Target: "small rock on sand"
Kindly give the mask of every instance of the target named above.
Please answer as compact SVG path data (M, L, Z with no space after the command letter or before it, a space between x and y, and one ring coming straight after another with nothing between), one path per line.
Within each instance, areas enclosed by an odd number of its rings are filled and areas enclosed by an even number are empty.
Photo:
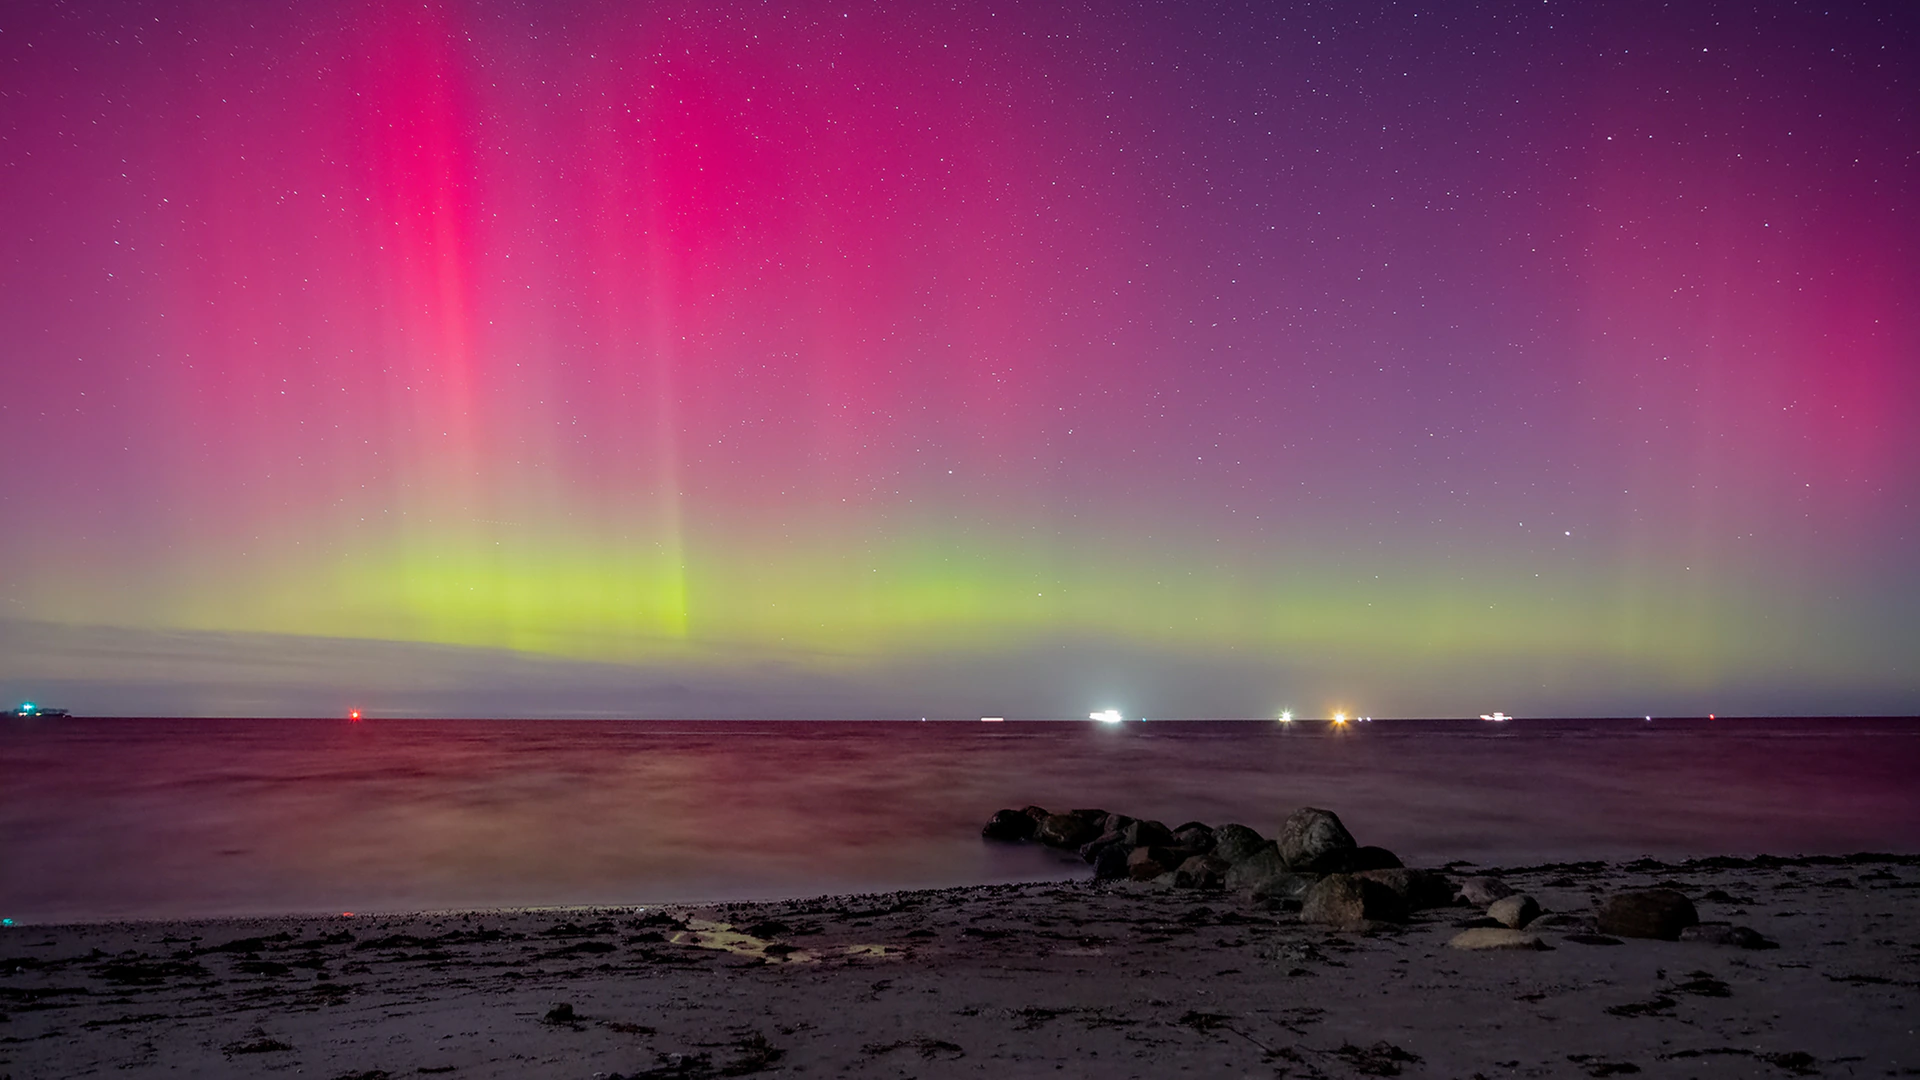
M1447 944L1451 948L1472 951L1499 950L1525 950L1542 951L1551 948L1537 935L1523 930L1503 927L1466 929L1454 936Z
M1678 940L1751 949L1768 949L1777 948L1778 944L1747 927L1724 924L1701 924L1684 928L1679 935Z
M1486 915L1505 927L1516 929L1524 928L1541 914L1540 906L1534 898L1525 894L1516 894L1496 900L1487 907Z
M1459 897L1469 906L1485 908L1495 901L1513 894L1514 890L1498 878L1487 876L1477 876L1464 879L1459 886Z
M1294 811L1285 819L1276 838L1281 856L1292 870L1309 870L1339 852L1354 850L1359 846L1334 812L1318 808L1303 807Z
M1596 922L1599 933L1626 937L1677 940L1683 930L1700 922L1694 907L1685 896L1671 889L1650 889L1618 892L1607 898L1599 909Z

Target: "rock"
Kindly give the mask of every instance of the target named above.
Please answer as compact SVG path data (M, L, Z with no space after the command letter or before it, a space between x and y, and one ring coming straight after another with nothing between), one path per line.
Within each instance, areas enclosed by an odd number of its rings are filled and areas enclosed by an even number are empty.
M1377 882L1344 874L1333 874L1321 879L1308 888L1302 897L1301 921L1340 926L1355 926L1370 920L1403 921L1407 915L1404 901L1389 888Z
M1099 835L1093 831L1093 826L1083 818L1072 814L1054 814L1048 816L1037 825L1033 838L1051 847L1076 849L1082 844Z
M1312 870L1338 852L1353 850L1358 846L1337 815L1330 811L1304 806L1290 814L1282 824L1276 839L1282 857L1290 868L1296 870Z
M1211 853L1214 846L1213 830L1209 826L1196 822L1188 822L1173 830L1173 839L1176 844L1202 853Z
M1399 858L1387 849L1371 846L1363 846L1358 848L1330 852L1309 866L1313 870L1322 873L1354 873L1401 868L1403 864Z
M563 1002L557 1002L551 1004L543 1019L547 1024L564 1025L574 1024L578 1018L571 1003Z
M1133 846L1152 845L1171 847L1175 845L1175 839L1172 832L1162 822L1147 820L1136 820L1127 825L1121 832L1122 837Z
M1690 926L1681 930L1678 937L1680 941L1754 949L1769 949L1778 948L1778 944L1747 927L1713 923Z
M1167 848L1154 846L1133 847L1128 857L1128 874L1134 881L1147 881L1171 872L1179 865L1179 861Z
M1459 896L1469 906L1484 908L1497 900L1514 894L1514 890L1498 878L1486 876L1477 876L1464 879L1459 886Z
M1135 819L1126 815L1115 813L1109 813L1103 825L1103 832L1118 833L1135 820Z
M1023 808L1021 812L1034 820L1036 825L1050 815L1050 812L1044 808L1034 805L1030 805Z
M1447 943L1450 948L1473 951L1494 950L1528 950L1543 951L1551 948L1538 935L1517 929L1501 927L1462 930Z
M1443 907L1451 904L1454 893L1453 885L1445 876L1437 872L1400 867L1359 871L1355 876L1383 884L1401 896L1409 911Z
M1089 826L1095 835L1105 830L1105 822L1110 815L1105 809L1090 808L1088 809L1076 809L1068 811L1071 815L1082 818Z
M1531 924L1535 929L1548 927L1589 931L1594 930L1594 922L1591 916L1568 913L1556 913L1544 915Z
M1132 849L1123 844L1114 844L1103 847L1094 860L1094 881L1120 880L1129 878L1129 859Z
M1308 890L1321 879L1313 875L1298 874L1287 871L1281 871L1249 884L1244 890L1251 899L1258 900L1300 902Z
M1004 841L1021 841L1031 837L1037 824L1033 818L1021 811L1005 809L996 812L982 830L982 835L985 839Z
M1668 889L1619 891L1607 898L1598 911L1596 922L1599 933L1626 937L1677 940L1684 929L1699 923L1693 904L1681 893Z
M1082 845L1078 850L1083 859L1089 863L1095 862L1100 852L1109 846L1116 844L1126 844L1119 833L1109 831Z
M1269 844L1257 831L1243 825L1227 824L1213 831L1213 848L1211 853L1230 863L1237 863L1261 850Z
M1229 862L1230 867L1224 882L1226 888L1236 890L1246 889L1263 880L1277 874L1287 872L1286 864L1280 856L1277 845L1272 841L1264 841L1257 850L1236 860L1230 860L1221 855L1220 847L1216 846L1213 855Z
M1231 865L1210 855L1196 854L1181 862L1175 872L1175 883L1179 888L1220 889L1224 887L1225 876Z
M1497 900L1488 906L1486 915L1504 926L1513 929L1524 928L1542 913L1540 907L1534 898L1525 894L1514 894Z

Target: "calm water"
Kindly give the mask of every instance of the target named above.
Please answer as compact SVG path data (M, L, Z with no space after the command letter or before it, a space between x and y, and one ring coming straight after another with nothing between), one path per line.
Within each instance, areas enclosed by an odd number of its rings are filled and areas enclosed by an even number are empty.
M1920 722L1901 720L1658 722L1383 722L1351 727L1234 723L1089 724L404 721L74 720L0 723L0 915L24 922L93 918L644 902L861 891L1081 875L1087 868L1041 850L982 844L977 828L999 806L1099 806L1165 820L1242 821L1270 834L1286 810L1304 803L1336 809L1362 843L1383 844L1415 863L1513 864L1567 858L1920 850Z

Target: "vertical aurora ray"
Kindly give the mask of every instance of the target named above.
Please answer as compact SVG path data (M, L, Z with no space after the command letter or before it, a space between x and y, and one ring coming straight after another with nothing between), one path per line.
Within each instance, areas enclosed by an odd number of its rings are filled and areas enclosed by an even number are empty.
M935 655L1008 672L1049 651L1238 664L1207 709L1263 713L1284 684L1377 682L1371 711L1484 711L1483 685L1510 711L1592 711L1623 700L1621 684L1690 701L1783 679L1917 708L1914 538L1920 527L1920 251L1913 135L1875 102L1906 99L1912 38L1892 5L1723 25L1671 10L1622 19L1501 5L1444 20L1384 6L1339 12L801 5L781 9L322 2L293 12L203 3L157 14L110 3L0 14L0 195L19 224L0 237L0 423L17 434L0 459L0 511L62 523L0 534L0 599L8 619L141 629L436 644L727 673L771 668L867 678Z

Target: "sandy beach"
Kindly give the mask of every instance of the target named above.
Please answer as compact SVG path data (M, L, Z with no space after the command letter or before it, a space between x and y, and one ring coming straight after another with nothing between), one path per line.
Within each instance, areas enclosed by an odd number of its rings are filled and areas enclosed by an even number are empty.
M1303 922L1287 903L1131 882L1066 881L744 904L248 919L7 928L0 938L0 1077L299 1075L366 1080L403 1077L1016 1076L1920 1076L1919 857L1859 857L1564 864L1492 872L1540 901L1539 949L1477 952L1448 946L1481 913L1464 905L1418 911L1406 922L1345 931ZM1595 903L1618 889L1677 888L1697 904L1700 920L1751 926L1778 948L1606 937L1594 932Z

